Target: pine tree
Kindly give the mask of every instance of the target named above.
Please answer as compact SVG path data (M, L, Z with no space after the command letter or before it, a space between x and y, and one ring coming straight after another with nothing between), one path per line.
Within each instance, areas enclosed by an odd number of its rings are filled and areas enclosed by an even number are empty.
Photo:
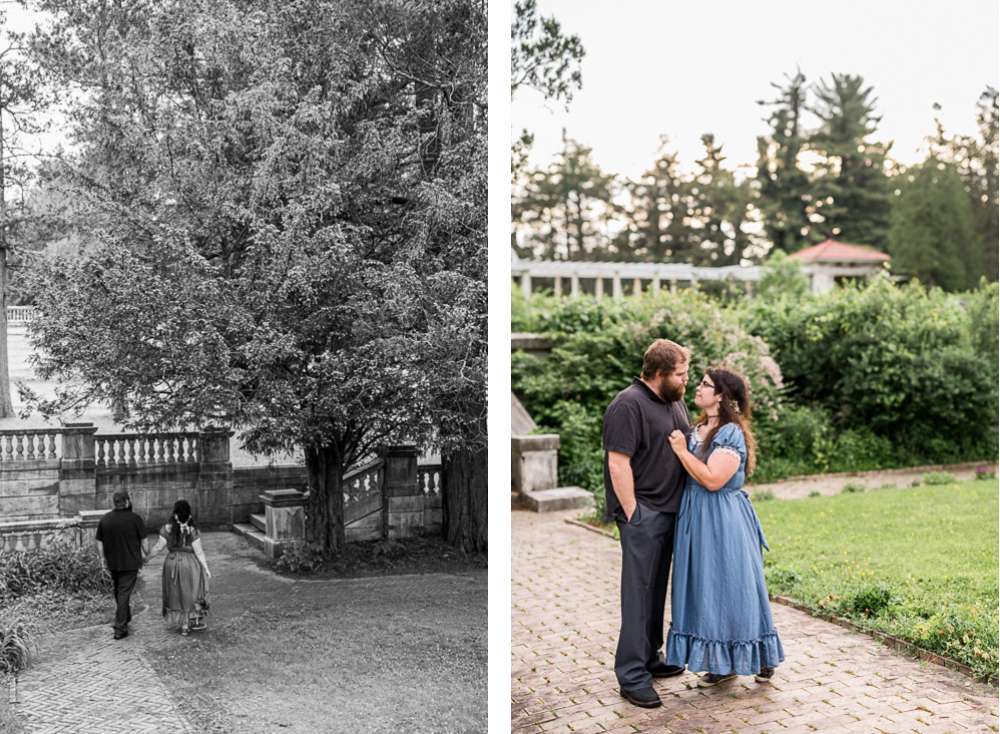
M512 210L515 222L520 222L525 236L524 244L514 245L521 257L536 256L546 259L587 260L609 258L605 222L615 190L615 176L604 173L591 157L592 149L563 134L564 147L547 170L538 169L527 174L523 194L515 199Z
M665 139L658 152L659 156L651 168L642 174L637 181L628 181L625 185L629 195L629 202L622 210L625 226L616 239L615 246L621 255L620 259L653 262L684 262L696 252L701 240L688 224L695 205L690 183L681 172L677 152L667 152Z
M979 112L977 116L978 135L946 135L942 123L938 119L936 136L928 139L934 156L954 164L965 185L976 221L976 229L982 240L983 260L978 270L993 282L998 281L998 243L1000 239L1000 199L1000 186L998 164L998 91L988 86L981 96L978 103Z
M808 146L803 132L801 118L806 110L807 96L806 78L799 70L794 77L787 77L787 87L772 83L779 93L777 98L769 102L757 101L761 105L770 105L776 107L767 121L773 129L769 137L758 137L758 169L756 181L760 194L759 207L763 215L765 232L775 248L791 253L801 250L819 240L812 233L812 223L809 218L812 198L809 176L799 165L799 156Z
M739 265L755 243L755 239L743 231L743 224L752 220L750 211L759 195L748 180L737 184L734 172L724 167L723 162L727 159L722 154L722 145L715 145L714 134L704 134L701 141L705 147L705 157L697 163L701 170L694 178L692 191L695 201L694 217L701 223L701 264L713 266Z
M817 101L812 110L822 121L820 128L808 140L809 148L823 155L824 161L818 167L813 183L813 197L822 220L814 224L826 236L853 244L870 246L884 251L891 220L892 197L885 169L886 156L891 146L868 140L876 131L881 118L874 115L877 98L870 98L872 87L863 88L864 80L859 76L833 74L831 86L822 81L816 88Z
M974 287L980 277L979 264L982 260L982 244L975 228L975 216L961 177L955 165L932 157L921 165L910 169L904 175L893 213L893 223L887 238L893 266L907 271L920 279L923 283L950 291L959 291Z

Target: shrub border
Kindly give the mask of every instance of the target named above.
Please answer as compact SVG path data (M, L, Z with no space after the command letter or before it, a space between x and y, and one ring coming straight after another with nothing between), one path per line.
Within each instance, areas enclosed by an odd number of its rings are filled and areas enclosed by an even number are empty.
M958 672L971 679L998 688L998 677L994 675L977 677L970 666L941 655L927 651L912 643L884 632L868 628L851 620L827 614L783 596L769 596L771 601L809 614L809 615L872 638L895 651L911 655L923 661L941 666ZM614 539L611 533L591 525L567 518L565 523Z
M824 613L783 596L770 596L770 601L805 612L812 616L837 625L843 628L864 634L896 651L912 655L920 660L954 670L972 679L996 688L998 684L997 675L976 676L971 667L942 655L927 651L912 643L884 632L866 627L849 619Z

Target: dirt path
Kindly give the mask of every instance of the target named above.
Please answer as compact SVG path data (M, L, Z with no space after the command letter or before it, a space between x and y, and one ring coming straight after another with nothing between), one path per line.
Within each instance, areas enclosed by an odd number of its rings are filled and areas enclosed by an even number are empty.
M869 489L892 485L898 487L910 486L916 480L922 480L925 473L936 472L946 472L954 475L960 481L974 479L976 467L985 467L996 474L998 468L997 463L981 462L950 465L942 465L880 471L874 471L794 477L772 483L747 485L746 490L751 493L763 489L770 489L778 499L795 499L809 496L814 491L824 495L840 494L848 484Z

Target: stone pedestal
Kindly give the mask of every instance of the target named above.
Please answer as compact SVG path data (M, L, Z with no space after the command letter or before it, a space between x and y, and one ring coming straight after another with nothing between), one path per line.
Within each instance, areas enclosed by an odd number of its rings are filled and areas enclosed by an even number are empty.
M199 473L197 481L195 513L200 522L211 525L218 524L227 524L233 522L231 497L233 484L233 472L230 457L230 442L233 432L228 429L209 426L202 431L199 437Z
M511 491L521 495L530 491L557 488L557 458L559 442L559 434L541 434L539 435L515 436L511 437L512 481Z
M293 489L266 490L260 497L265 509L265 532L268 538L276 543L300 542L305 540L305 508L306 498L303 492Z
M97 485L94 435L98 430L96 426L89 423L67 423L62 430L62 454L60 463L58 488L59 500L59 515L63 517L71 516L81 511L100 510L102 514L111 508L97 507Z

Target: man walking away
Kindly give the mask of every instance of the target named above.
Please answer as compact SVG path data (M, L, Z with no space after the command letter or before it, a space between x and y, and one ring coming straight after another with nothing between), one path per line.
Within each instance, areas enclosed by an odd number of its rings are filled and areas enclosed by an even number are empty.
M667 339L658 339L645 352L642 376L615 397L605 413L603 432L605 459L606 521L616 520L622 547L621 626L615 658L615 671L622 696L639 707L653 708L662 704L652 685L653 677L668 677L682 673L684 668L666 665L661 648L664 641L664 608L673 547L675 521L687 475L667 439L675 429L690 434L690 415L683 400L691 353L685 348Z
M113 627L115 640L119 640L129 635L127 624L131 621L130 599L147 546L145 524L142 518L131 510L131 501L127 491L122 490L114 493L113 498L114 509L104 515L98 523L95 538L99 556L104 559L113 581L113 592L116 603L116 612Z

